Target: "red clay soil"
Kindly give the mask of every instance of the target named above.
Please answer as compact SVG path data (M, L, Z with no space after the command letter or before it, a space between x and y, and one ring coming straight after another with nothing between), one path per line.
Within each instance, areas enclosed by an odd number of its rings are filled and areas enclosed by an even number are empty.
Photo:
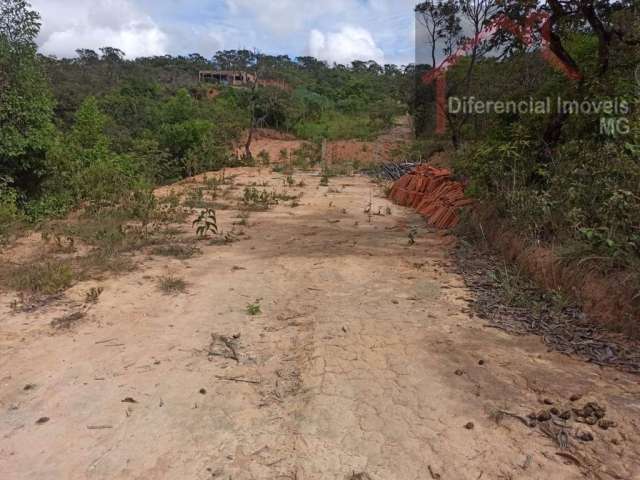
M454 179L450 170L445 168L437 168L431 165L422 165L395 182L390 193L390 197L395 203L416 209L420 214L424 216L430 226L442 229L448 229L457 226L460 221L459 212L461 208L472 204L473 200L465 198L464 191L464 184Z
M565 261L551 248L532 244L501 223L493 213L474 209L473 215L474 221L481 225L489 243L509 262L518 265L539 285L549 291L563 292L579 304L587 316L589 322L600 325L609 330L627 335L633 338L640 338L640 303L637 298L638 286L632 280L633 276L628 272L623 271L602 273L589 265Z

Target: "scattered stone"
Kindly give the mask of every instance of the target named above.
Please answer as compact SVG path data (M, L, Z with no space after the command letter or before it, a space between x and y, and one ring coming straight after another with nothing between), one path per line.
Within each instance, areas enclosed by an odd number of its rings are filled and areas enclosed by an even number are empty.
M23 389L24 391L28 391L32 390L36 388L36 385L34 384L26 384Z
M567 420L571 419L572 414L570 410L567 410L561 413L560 412L559 418L564 419L562 420Z
M617 426L616 422L609 420L601 419L598 423L598 425L601 429L606 430L610 428L614 428Z
M536 419L540 422L545 422L551 420L552 417L551 416L550 412L547 410L542 410L537 414Z
M463 427L468 430L473 430L475 426L473 422L469 422Z
M201 388L199 391L200 394L205 395L206 395L207 391L205 388Z
M131 403L133 404L138 403L134 398L130 397L126 397L120 402L125 403Z
M481 360L478 361L478 365L483 366L485 363L485 361L481 359Z
M48 422L49 422L50 418L48 417L40 417L35 423L39 425L44 424Z
M584 442L590 442L594 440L593 434L591 432L585 431L578 431L576 434L576 438Z
M454 375L460 376L464 375L465 372L462 370L459 369L454 372L456 374Z
M547 398L546 397L543 401L544 404L549 405L554 405L554 402L551 400Z
M578 394L574 394L570 397L570 401L573 402L579 401L582 397L582 395Z
M550 413L553 415L558 416L560 415L560 412L558 408L554 407L550 409Z
M399 304L399 301L394 299L393 301L392 299L392 303L396 305Z
M585 416L594 416L599 419L605 418L606 412L606 408L600 405L595 402L588 402L583 409Z

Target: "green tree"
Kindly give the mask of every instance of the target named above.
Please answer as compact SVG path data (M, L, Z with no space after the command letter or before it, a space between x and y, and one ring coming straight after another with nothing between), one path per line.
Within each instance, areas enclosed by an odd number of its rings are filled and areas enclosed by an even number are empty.
M0 176L12 178L12 184L24 192L33 193L38 190L44 173L44 162L46 153L54 133L53 118L54 103L38 60L35 40L40 28L39 15L30 9L30 4L24 0L0 0Z

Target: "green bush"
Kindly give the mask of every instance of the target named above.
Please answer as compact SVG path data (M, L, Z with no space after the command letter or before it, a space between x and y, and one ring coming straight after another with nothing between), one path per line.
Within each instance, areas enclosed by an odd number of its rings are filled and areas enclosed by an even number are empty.
M316 141L323 139L333 140L352 139L370 140L378 134L384 126L371 120L370 116L366 113L353 114L349 114L333 112L329 112L322 115L318 120L312 121L302 122L296 125L295 132L298 137L309 140Z
M19 212L17 204L17 200L18 196L15 190L3 185L0 182L0 237L6 234L11 224L13 224L19 217Z

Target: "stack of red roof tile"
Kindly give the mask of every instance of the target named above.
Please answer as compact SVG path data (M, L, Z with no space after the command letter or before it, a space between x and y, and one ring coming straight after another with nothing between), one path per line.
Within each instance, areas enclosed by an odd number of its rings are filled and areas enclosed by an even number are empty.
M394 184L390 194L391 199L398 204L414 208L425 217L429 225L442 229L454 228L460 221L459 210L463 207L474 202L464 196L464 184L454 179L450 170L442 168L438 168L428 165L421 165L413 171L397 180Z

